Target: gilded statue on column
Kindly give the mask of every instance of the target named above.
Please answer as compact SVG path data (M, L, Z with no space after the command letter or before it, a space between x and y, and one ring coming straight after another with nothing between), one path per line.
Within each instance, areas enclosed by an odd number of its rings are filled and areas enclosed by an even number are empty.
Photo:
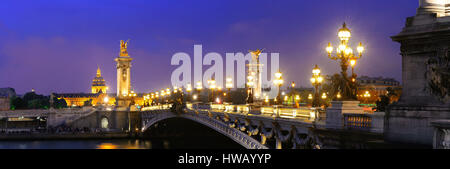
M122 57L128 57L127 46L129 40L128 39L125 43L122 39L120 42L120 52L119 56Z

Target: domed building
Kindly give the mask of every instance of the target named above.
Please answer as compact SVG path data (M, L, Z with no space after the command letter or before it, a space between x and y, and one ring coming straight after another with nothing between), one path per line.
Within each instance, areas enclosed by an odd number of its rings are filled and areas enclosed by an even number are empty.
M73 107L80 107L85 106L86 102L90 102L91 105L95 106L103 104L112 105L116 104L115 103L115 95L113 94L107 94L108 86L107 88L106 83L104 79L101 75L101 71L99 67L98 67L96 75L92 81L91 89L91 93L68 93L56 94L56 93L53 95L59 99L65 99L68 106Z
M92 93L107 93L108 88L105 83L105 81L101 75L101 71L99 67L98 67L97 71L96 76L92 81L92 85L91 90L92 88Z

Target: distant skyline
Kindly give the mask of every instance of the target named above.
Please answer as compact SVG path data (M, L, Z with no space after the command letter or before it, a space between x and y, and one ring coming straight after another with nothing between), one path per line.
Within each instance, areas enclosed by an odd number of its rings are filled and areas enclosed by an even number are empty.
M178 52L185 52L192 56L194 44L203 44L203 52L217 52L221 54L228 52L246 52L251 49L265 48L267 52L280 52L280 67L286 82L296 81L297 86L311 87L309 80L314 64L318 64L324 74L339 73L339 64L335 61L328 59L325 48L328 42L337 43L337 32L344 21L352 31L352 38L350 42L354 48L361 41L367 50L363 58L358 61L355 71L359 75L392 77L401 82L401 66L400 45L389 38L399 33L403 27L407 17L414 16L418 5L418 0L314 0L288 0L284 1L264 0L216 0L173 1L121 0L95 1L87 0L60 1L52 0L42 1L22 0L2 2L0 11L0 87L13 87L18 94L24 94L34 88L38 94L90 92L90 86L99 65L110 92L116 92L116 71L114 59L119 54L119 41L129 39L128 52L133 58L131 72L131 84L136 92L148 92L170 86L171 72L178 67L169 65L172 55Z

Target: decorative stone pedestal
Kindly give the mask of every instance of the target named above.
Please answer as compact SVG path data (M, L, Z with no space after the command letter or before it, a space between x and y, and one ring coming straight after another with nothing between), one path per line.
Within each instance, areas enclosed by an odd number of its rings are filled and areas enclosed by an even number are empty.
M131 99L122 97L117 97L116 100L116 106L119 107L130 107L130 105L132 101Z
M327 108L326 111L326 128L337 129L342 129L344 126L343 121L344 123L344 115L345 113L354 114L364 114L363 108L359 106L360 101L332 101L331 103L331 107Z

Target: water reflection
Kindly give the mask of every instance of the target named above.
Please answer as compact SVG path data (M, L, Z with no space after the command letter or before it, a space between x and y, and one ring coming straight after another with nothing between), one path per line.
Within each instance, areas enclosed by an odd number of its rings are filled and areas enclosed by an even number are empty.
M110 143L102 143L99 145L97 145L97 149L117 149L118 146L114 144Z
M135 139L137 140L129 140L125 143L117 142L114 143L110 142L103 142L97 145L96 149L151 149L151 141L147 140L141 140Z
M27 140L21 141L0 141L0 149L146 149L159 148L157 147L152 147L152 143L150 140L134 139L119 139L115 140L47 140L25 141ZM162 148L163 146L158 147Z

